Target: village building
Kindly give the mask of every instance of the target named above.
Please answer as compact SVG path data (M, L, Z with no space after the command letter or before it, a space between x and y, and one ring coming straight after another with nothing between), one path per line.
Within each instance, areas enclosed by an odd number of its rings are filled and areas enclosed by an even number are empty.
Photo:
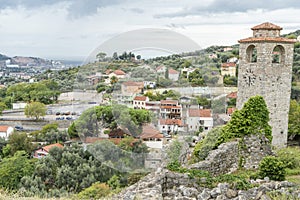
M236 76L236 63L232 62L227 62L229 63L222 63L221 68L221 75L223 76L228 75L234 77Z
M149 98L145 96L135 96L133 100L133 105L134 109L146 109L146 102L150 101L149 100Z
M144 88L144 83L142 82L126 81L128 82L123 82L121 85L121 91L122 95L127 95L131 96L133 95L142 93Z
M179 80L179 76L181 74L177 71L171 68L169 68L168 71L168 78L173 81L178 81Z
M165 119L180 119L181 117L181 113L182 109L177 100L161 100L160 103L160 118Z
M33 157L36 158L41 158L48 155L50 150L53 148L61 148L61 150L64 146L63 145L59 143L54 143L56 144L52 144L42 147L34 152L34 153Z
M0 126L0 137L6 140L8 140L9 136L13 133L14 129L13 127L9 126Z
M212 129L213 125L213 119L212 114L210 109L188 109L187 115L186 122L188 126L188 131L198 131L201 127L204 131L208 131Z
M184 127L183 123L181 119L159 119L158 123L158 127L159 131L165 135L165 136L179 132L180 132L184 131Z

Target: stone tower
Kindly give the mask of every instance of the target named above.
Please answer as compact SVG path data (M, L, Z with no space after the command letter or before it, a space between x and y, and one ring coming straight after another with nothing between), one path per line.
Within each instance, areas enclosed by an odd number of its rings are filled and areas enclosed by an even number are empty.
M238 87L237 108L241 109L244 103L252 96L259 95L263 96L270 112L270 121L269 123L272 127L273 145L280 148L286 146L287 141L288 123L288 115L290 102L293 54L294 44L297 40L280 37L280 31L282 28L271 23L263 23L252 28L253 32L253 37L239 40L240 46L239 52L240 58L238 76Z

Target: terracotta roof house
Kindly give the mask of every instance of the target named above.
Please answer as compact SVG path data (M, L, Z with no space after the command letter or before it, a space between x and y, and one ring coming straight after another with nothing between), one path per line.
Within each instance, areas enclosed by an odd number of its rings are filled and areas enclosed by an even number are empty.
M32 157L37 158L41 158L49 154L50 149L55 148L55 147L63 149L61 148L65 147L63 145L59 143L54 143L56 144L51 144L43 147L39 149L34 152L34 156Z
M161 65L162 66L158 66L156 69L156 72L159 73L165 73L167 68L165 66Z
M160 103L160 118L165 119L169 118L170 119L174 119L172 118L178 119L180 118L182 113L181 114L182 109L181 104L180 106L177 100L161 100Z
M122 95L132 95L142 93L144 87L144 83L142 82L126 81L128 82L123 82L121 85L121 89Z
M177 71L171 68L169 68L168 71L168 78L173 81L177 81L179 78L180 73Z
M198 131L202 126L203 130L210 130L213 126L213 119L212 114L210 109L189 109L187 113L187 120L188 130L191 131Z
M130 136L122 130L123 129L117 128L117 129L111 130L109 134L108 133L110 139L111 138L123 138L127 136Z
M140 136L140 140L141 138L145 144L150 148L161 149L163 146L163 134L160 133L153 125L147 124L143 126L143 128L142 132Z
M3 139L8 140L9 136L12 134L14 130L13 127L9 126L0 126L0 137L5 138Z
M184 126L183 123L181 119L160 119L158 124L158 128L160 132L161 132L165 135L170 135L168 134L174 133L180 131L185 131L183 130Z
M237 76L236 75L236 63L234 62L228 62L226 63L222 63L221 68L221 74L222 76L229 75L233 77Z
M146 102L150 101L149 100L149 98L145 96L136 96L133 100L133 105L134 109L146 109Z

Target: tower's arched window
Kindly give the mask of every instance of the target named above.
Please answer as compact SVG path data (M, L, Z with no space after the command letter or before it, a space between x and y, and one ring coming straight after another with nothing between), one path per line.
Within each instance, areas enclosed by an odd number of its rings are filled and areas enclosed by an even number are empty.
M274 47L272 54L272 63L284 63L284 59L285 51L284 47L280 45L278 45Z
M246 51L247 57L247 62L253 62L251 63L257 62L257 51L254 45L250 45L250 47L249 45Z

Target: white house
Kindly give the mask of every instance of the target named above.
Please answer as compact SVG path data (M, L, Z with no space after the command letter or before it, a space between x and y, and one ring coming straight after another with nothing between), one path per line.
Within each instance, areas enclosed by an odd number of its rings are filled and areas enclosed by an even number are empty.
M161 65L162 66L158 66L156 69L156 72L159 74L165 74L167 68L165 66Z
M159 119L158 124L159 131L164 134L167 135L180 131L184 131L184 127L182 121L183 120L177 119Z
M146 109L146 102L150 101L149 100L149 98L145 96L136 96L133 100L133 105L134 109Z
M0 137L6 139L4 140L8 140L9 136L13 133L14 130L13 127L9 126L0 126Z
M140 136L140 140L141 138L145 144L150 148L156 148L161 149L163 146L163 134L161 134L158 130L157 131L153 125L147 124L148 125L143 125L142 132Z
M210 109L189 109L187 113L187 120L186 122L188 126L188 131L198 131L201 126L205 132L209 130L212 129L213 125L213 119L212 114Z
M229 75L233 77L237 76L236 75L236 63L232 62L227 62L229 63L222 63L221 68L221 74L222 76Z
M177 71L171 68L169 68L168 71L168 78L173 81L177 81L179 78L179 74L181 74Z

